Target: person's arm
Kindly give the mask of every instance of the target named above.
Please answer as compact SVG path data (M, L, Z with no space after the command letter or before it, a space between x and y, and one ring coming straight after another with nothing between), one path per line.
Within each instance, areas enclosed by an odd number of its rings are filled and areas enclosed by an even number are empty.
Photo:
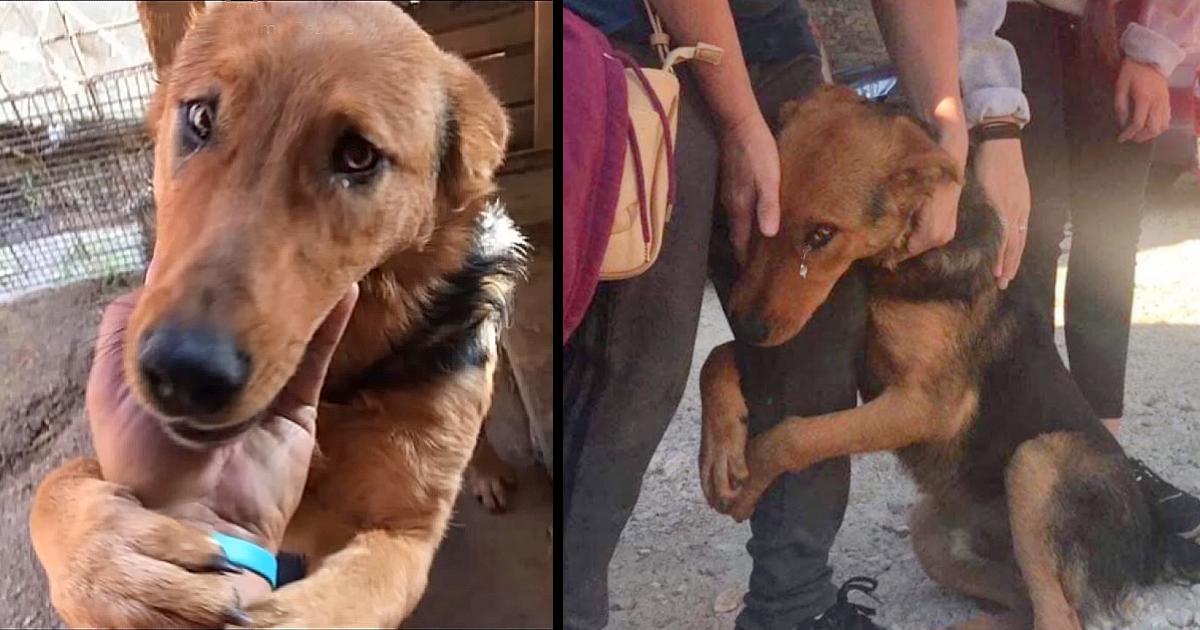
M1121 49L1126 58L1155 67L1161 74L1168 77L1185 58L1187 49L1200 45L1200 0L1146 0L1139 20L1128 25L1121 38Z
M1007 0L962 0L958 7L960 80L968 128L985 121L1006 120L1023 126L1030 121L1030 113L1028 101L1022 89L1022 77L1018 57L1012 44L997 35L1007 14Z
M905 91L916 113L938 129L940 145L958 162L960 176L965 168L968 145L967 130L960 89L955 0L873 0L873 5L887 49L895 62ZM939 187L918 214L917 226L909 242L910 255L915 255L949 242L955 234L958 202L961 192L961 182L949 182Z
M1147 0L1138 21L1128 25L1121 38L1122 59L1118 75L1114 99L1114 110L1119 123L1124 126L1119 136L1119 141L1145 142L1158 136L1168 128L1171 117L1168 78L1178 64L1186 57L1186 49L1200 44L1200 0Z
M722 168L720 187L721 202L729 216L732 241L740 260L744 257L754 216L763 235L772 236L777 232L779 223L779 158L774 139L757 104L739 42L728 0L650 0L675 46L689 46L701 41L721 48L725 51L720 65L689 63L689 71L694 77L719 126Z
M958 8L960 71L968 127L990 122L1009 122L1023 127L1031 119L1028 101L1022 90L1022 76L1018 57L1013 45L996 34L1006 18L1007 0L962 0ZM976 147L973 163L973 174L1002 221L1003 235L993 272L1001 289L1006 288L1018 271L1026 240L1031 198L1020 138L986 140Z

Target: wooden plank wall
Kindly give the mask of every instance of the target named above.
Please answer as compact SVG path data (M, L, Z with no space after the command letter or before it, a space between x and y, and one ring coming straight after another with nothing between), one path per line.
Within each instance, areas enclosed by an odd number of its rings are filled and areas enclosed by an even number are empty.
M406 9L434 38L439 45L462 56L486 77L493 89L509 111L513 129L509 152L517 152L534 148L534 39L535 1L449 1L445 2L419 2Z
M508 110L512 127L508 157L498 177L502 195L510 213L519 224L528 225L553 219L554 98L555 78L553 67L554 3L545 1L500 1L456 0L452 1L399 2L434 38L439 45L464 57L486 78Z

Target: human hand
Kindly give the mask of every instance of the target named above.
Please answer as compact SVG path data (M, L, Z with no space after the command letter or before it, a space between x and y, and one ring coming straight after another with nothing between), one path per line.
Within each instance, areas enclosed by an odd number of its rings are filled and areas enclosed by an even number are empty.
M945 180L935 185L931 195L922 207L917 210L914 219L915 226L908 242L907 258L913 257L950 242L956 233L957 223L958 204L962 189L961 175L964 171L968 144L965 122L960 116L940 124L939 145L955 160L959 177L955 180Z
M125 378L122 359L126 324L139 296L137 291L121 296L105 309L87 389L86 406L97 457L106 480L130 488L144 506L206 531L215 530L254 542L277 553L285 530L300 501L315 446L316 404L329 362L348 320L359 292L355 285L338 302L315 333L296 372L258 422L234 441L208 449L196 450L179 445L161 428L160 419L138 402Z
M1015 138L991 139L979 144L973 165L975 174L987 198L992 204L1001 220L1003 232L999 252L993 272L1001 289L1005 290L1018 271L1027 236L1027 228L1031 202L1029 185L1025 168L1020 140Z
M763 236L773 236L778 232L780 217L779 195L780 177L779 155L775 140L760 112L756 111L734 123L724 125L720 133L720 201L728 216L731 238L737 260L741 264L745 262L752 224L756 224Z
M1118 123L1124 127L1117 138L1119 142L1133 141L1143 143L1156 137L1168 129L1171 116L1169 93L1167 78L1152 66L1126 58L1122 61L1116 84L1114 106Z

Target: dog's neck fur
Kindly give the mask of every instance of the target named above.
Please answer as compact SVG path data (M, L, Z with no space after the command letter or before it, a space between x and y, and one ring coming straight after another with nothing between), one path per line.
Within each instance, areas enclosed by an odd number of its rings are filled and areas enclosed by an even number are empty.
M527 243L499 203L490 203L438 229L433 238L441 243L430 243L423 252L412 252L395 256L365 277L359 306L388 316L352 318L350 326L383 327L369 335L375 347L367 349L369 356L342 374L331 374L331 383L323 397L332 402L344 402L360 391L381 389L427 381L465 367L481 365L494 354L497 333L508 321L513 290L524 273ZM414 255L425 260L413 261Z
M894 270L887 269L876 259L865 261L869 268L868 277L875 295L911 301L942 300L973 301L987 292L996 290L996 281L992 271L998 256L1002 230L998 216L984 196L982 190L972 178L968 177L959 202L955 237L945 245L898 264Z

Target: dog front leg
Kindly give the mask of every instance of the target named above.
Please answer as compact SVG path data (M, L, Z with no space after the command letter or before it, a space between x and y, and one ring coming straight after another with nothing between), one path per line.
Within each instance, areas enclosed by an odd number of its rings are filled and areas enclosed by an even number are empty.
M740 522L751 515L760 497L777 477L785 472L800 471L827 459L861 453L895 450L918 443L950 438L957 433L975 411L976 395L966 392L953 396L932 397L925 389L914 386L897 386L889 388L868 404L852 409L811 417L791 417L755 437L746 449L750 476L731 505L728 513Z
M432 560L440 539L431 532L414 532L374 530L358 533L345 548L325 558L315 572L304 579L282 587L268 599L247 609L255 627L295 628L300 627L370 627L396 628L413 611L425 591Z
M701 370L702 430L699 464L702 488L709 505L719 511L734 498L748 474L745 457L748 411L740 386L740 376L737 370L733 343L729 342L717 347L710 353Z

